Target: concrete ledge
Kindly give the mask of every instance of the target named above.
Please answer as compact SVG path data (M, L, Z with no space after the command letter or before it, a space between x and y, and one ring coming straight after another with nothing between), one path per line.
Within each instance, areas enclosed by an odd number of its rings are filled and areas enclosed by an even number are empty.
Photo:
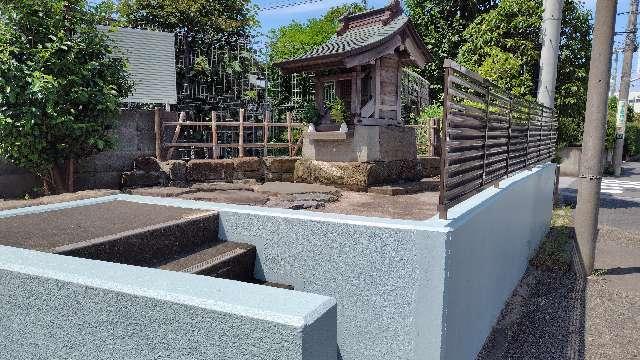
M62 256L0 246L0 328L4 330L0 342L2 359L159 359L232 359L236 360L275 359L336 360L336 302L329 297L226 280Z

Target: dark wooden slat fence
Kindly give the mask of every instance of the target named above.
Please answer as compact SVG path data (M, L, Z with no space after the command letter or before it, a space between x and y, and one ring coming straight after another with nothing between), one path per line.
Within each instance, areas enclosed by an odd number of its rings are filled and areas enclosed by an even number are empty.
M551 160L555 153L557 133L557 118L554 110L539 104L508 93L477 74L450 60L445 60L444 108L442 134L441 177L439 212L441 218L446 219L448 209L498 182L514 173Z

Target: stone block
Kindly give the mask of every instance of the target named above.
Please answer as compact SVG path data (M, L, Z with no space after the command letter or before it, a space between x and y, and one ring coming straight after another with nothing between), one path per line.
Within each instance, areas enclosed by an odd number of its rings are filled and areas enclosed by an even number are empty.
M423 156L425 157L419 157L418 159L422 165L423 175L424 178L431 178L440 175L440 157Z
M86 172L75 175L75 188L78 192L80 190L103 189L118 189L121 185L123 171L108 172L102 171L100 172Z
M192 182L221 181L227 181L231 182L234 178L234 164L232 160L223 159L219 160L192 160L187 163L186 176L187 181Z
M260 180L264 178L262 171L247 171L243 172L235 171L233 177L234 175L233 180L237 180L250 179Z
M228 190L224 191L204 192L198 192L181 195L180 197L185 199L221 203L225 203L245 205L252 205L256 206L263 205L269 200L268 196L251 191L239 190Z
M257 172L261 171L262 165L260 159L256 157L244 157L242 158L236 158L232 160L234 164L234 170L237 172Z
M294 182L315 183L335 186L354 191L365 191L368 185L368 175L372 166L370 163L350 162L326 162L304 159L297 162L295 167L294 178Z
M369 186L373 185L394 183L401 181L419 181L422 177L422 168L417 159L411 160L401 160L381 162L323 162L304 159L296 163L294 178L295 182L316 183L335 186L354 191L366 191Z
M417 181L423 178L423 172L421 163L416 159L409 159L405 160L400 160L371 163L371 167L368 175L367 184L368 185L388 184L400 181Z
M283 181L283 177L281 173L265 173L264 176L264 181L267 182L278 182Z
M161 165L159 161L154 157L148 157L145 156L134 159L134 171L151 172L161 172Z
M297 157L266 157L262 159L265 168L265 172L280 173L293 173L295 169L295 163L301 158Z
M165 174L161 172L152 172L133 171L122 173L120 186L123 188L147 187L164 185L166 183Z
M160 163L161 170L165 173L167 178L173 183L186 183L186 172L187 166L186 162L179 160L171 160Z

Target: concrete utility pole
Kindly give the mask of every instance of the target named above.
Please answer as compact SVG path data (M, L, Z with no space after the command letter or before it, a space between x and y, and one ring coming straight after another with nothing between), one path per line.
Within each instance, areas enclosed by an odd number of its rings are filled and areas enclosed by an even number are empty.
M602 174L602 159L607 119L607 111L609 83L611 72L611 63L617 4L617 0L597 0L588 86L582 151L578 184L577 205L575 215L575 225L579 251L586 274L589 275L593 272L598 220L599 203Z
M612 85L610 87L609 97L612 97L616 95L617 85L618 68L619 58L619 49L614 49L613 62L613 72L611 78Z
M624 138L626 126L627 111L629 100L629 94L632 68L633 56L636 46L638 0L631 0L630 10L628 20L625 44L621 78L619 98L616 122L616 133L615 148L613 162L615 176L620 176L624 145Z
M542 48L540 60L540 74L537 97L538 102L550 108L554 108L555 103L555 99L557 72L557 68L560 40L562 13L564 4L564 0L544 0L544 7L542 27Z

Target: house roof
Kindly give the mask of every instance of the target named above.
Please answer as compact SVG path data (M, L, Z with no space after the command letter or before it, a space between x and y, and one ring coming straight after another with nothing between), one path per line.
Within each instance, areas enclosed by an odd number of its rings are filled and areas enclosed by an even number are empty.
M332 67L347 67L344 60L346 59L382 46L390 42L399 35L403 44L409 37L418 49L425 58L427 52L426 48L407 16L403 14L398 1L393 1L386 7L344 17L341 20L341 28L327 42L299 57L275 64L285 72L295 72Z

